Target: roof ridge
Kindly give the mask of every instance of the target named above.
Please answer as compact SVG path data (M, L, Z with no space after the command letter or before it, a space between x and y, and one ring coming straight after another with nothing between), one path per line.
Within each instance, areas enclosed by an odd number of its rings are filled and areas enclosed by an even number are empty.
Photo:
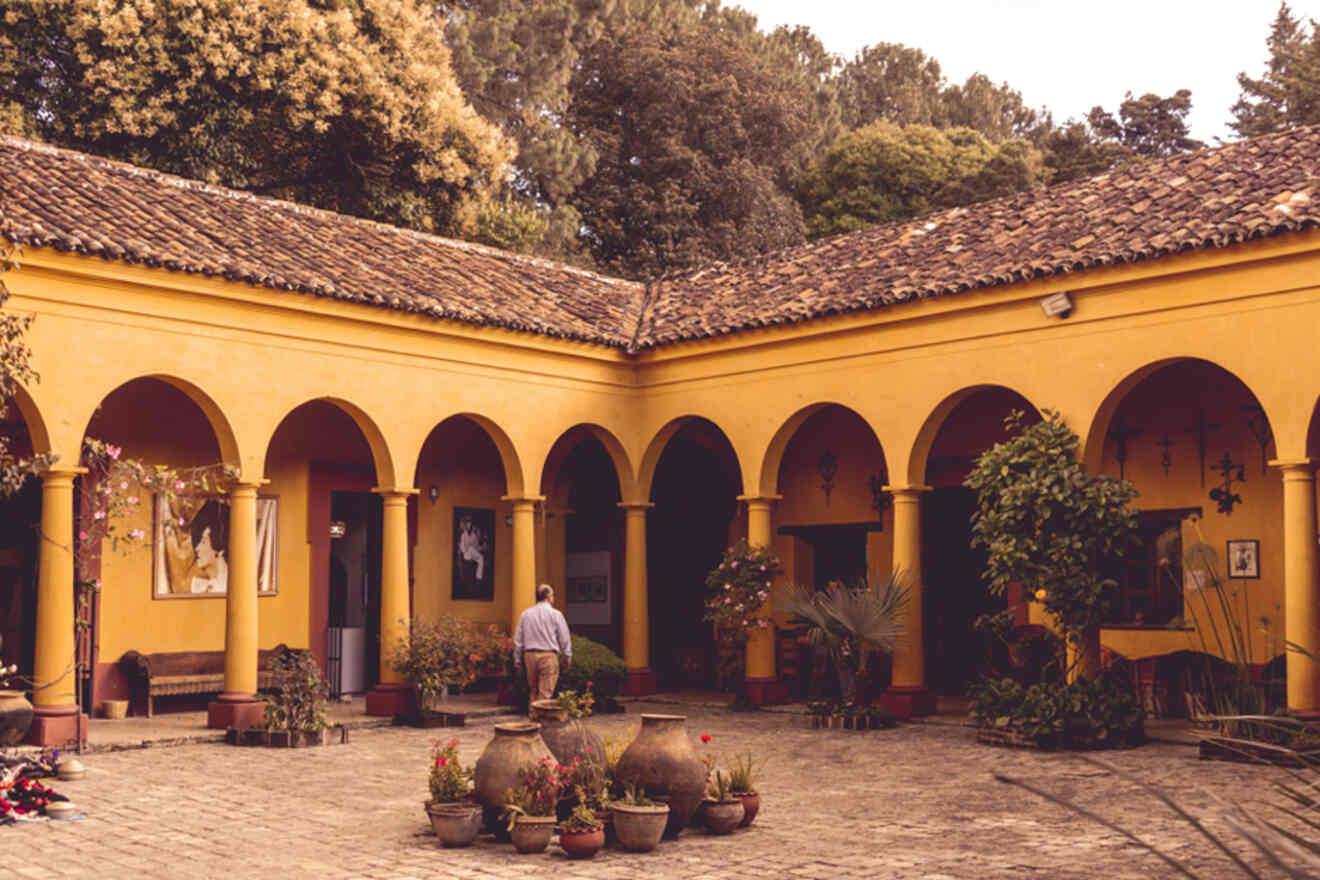
M626 287L640 287L639 281L607 275L555 260L504 250L490 246L320 208L302 203L215 184L94 154L7 134L0 134L0 144L25 151L38 152L103 166L123 173L150 178L171 186L289 211L311 217L329 218L338 222L345 221L461 250L469 250L496 258L564 271L594 280Z

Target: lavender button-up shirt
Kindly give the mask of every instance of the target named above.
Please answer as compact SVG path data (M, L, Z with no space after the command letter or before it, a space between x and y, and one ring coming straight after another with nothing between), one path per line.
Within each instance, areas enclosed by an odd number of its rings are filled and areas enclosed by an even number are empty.
M569 629L565 616L548 601L541 601L522 613L515 631L513 653L515 664L521 664L523 651L556 651L563 654L571 663L572 652Z

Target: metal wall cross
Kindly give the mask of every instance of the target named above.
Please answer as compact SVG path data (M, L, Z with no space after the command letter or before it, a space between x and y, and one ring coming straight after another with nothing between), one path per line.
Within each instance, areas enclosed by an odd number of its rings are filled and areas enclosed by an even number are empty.
M1200 471L1200 484L1203 489L1205 485L1206 444L1208 435L1211 431L1219 429L1223 425L1207 423L1204 409L1199 409L1198 414L1198 421L1196 425L1184 429L1185 433L1197 434Z
M1243 410L1251 414L1248 423L1248 427L1261 449L1261 461L1262 475L1267 474L1267 448L1273 438L1272 429L1262 407L1258 404L1243 406Z
M1167 430L1163 435L1163 440L1157 441L1156 445L1162 449L1160 463L1166 477L1168 476L1172 463L1171 455L1169 450L1175 445L1170 439Z

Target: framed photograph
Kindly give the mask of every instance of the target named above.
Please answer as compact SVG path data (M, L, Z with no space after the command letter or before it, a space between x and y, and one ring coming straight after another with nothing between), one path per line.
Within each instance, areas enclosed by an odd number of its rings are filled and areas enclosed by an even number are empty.
M1259 541L1252 539L1243 539L1227 541L1227 560L1228 574L1230 578L1245 579L1256 579L1260 578L1259 567Z
M585 577L568 577L566 584L566 602L577 604L584 603L603 603L608 601L608 578L604 576L587 576Z
M227 595L229 575L229 505L226 499L215 497L176 497L169 499L159 495L155 498L152 548L153 554L153 597L161 599L188 598L222 598ZM260 496L257 501L258 596L277 595L278 541L278 498Z
M453 554L452 599L457 599L494 601L495 510L489 509L454 507L453 512Z

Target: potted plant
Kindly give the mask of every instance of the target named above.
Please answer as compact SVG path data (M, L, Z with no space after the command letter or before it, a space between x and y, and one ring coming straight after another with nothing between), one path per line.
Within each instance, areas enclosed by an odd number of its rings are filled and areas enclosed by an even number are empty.
M26 698L23 691L7 689L11 678L16 677L17 665L0 666L0 748L16 745L23 741L31 724L34 714L33 706Z
M587 805L585 795L579 794L580 802L559 826L560 845L569 858L579 859L592 858L605 842L604 824L597 816L593 809Z
M624 795L610 804L613 826L621 846L625 849L636 852L646 852L654 849L658 844L665 830L669 815L669 807L665 804L657 804L646 796L643 789L629 785L624 788Z
M450 690L460 691L474 681L488 659L486 655L493 641L476 631L472 622L450 615L443 615L433 621L414 619L410 621L408 634L395 645L390 662L395 671L406 677L413 685L419 722L425 726L429 716L446 716L445 707ZM447 716L431 720L440 725L446 724Z
M479 832L482 822L482 806L472 798L472 769L461 766L457 751L459 741L455 738L443 744L437 739L430 740L433 746L429 782L431 798L424 806L434 831L441 844L446 847L461 847L471 844Z
M704 818L707 831L712 834L727 834L732 832L744 819L744 809L741 799L733 794L729 781L729 776L722 771L716 770L707 789L707 798L704 805Z
M529 767L524 767L520 774L525 782L507 792L503 809L511 838L518 852L526 854L544 851L553 835L557 819L555 813L561 786L558 767L552 758L546 757Z
M286 747L325 743L327 686L321 676L315 658L307 651L289 650L279 654L270 661L270 667L276 674L277 687L275 693L267 698L265 709L265 725L270 745Z
M738 827L746 827L752 824L761 804L759 794L754 787L755 764L751 752L736 756L728 772L729 787L733 796L738 798L743 805L744 815Z

